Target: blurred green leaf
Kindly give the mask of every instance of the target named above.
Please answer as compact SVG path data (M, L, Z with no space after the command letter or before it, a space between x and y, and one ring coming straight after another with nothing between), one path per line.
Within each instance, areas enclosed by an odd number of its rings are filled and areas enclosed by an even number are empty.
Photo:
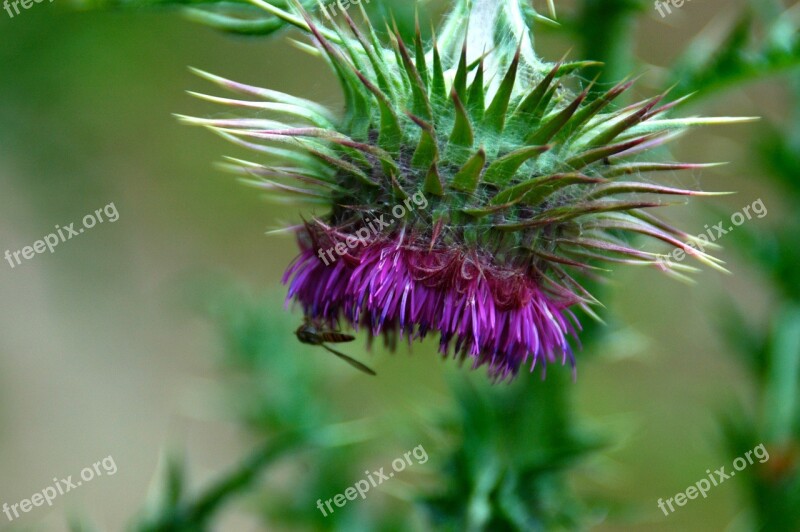
M723 41L717 47L711 43L707 35L702 34L686 47L685 51L672 68L669 85L676 85L670 96L675 99L693 93L699 93L693 100L709 96L717 91L761 79L800 66L800 11L796 8L771 21L759 31L759 27L750 11L745 11ZM756 37L761 31L765 34L761 40Z
M231 499L246 492L253 487L254 483L266 468L289 451L295 451L304 440L303 435L296 433L288 433L274 439L255 451L239 465L210 486L193 499L182 503L174 497L175 479L173 475L177 472L182 479L182 473L169 468L167 483L171 488L166 490L166 498L160 512L154 517L146 517L143 523L132 527L137 532L197 532L212 529L213 521L220 509Z
M74 0L78 6L84 9L130 9L180 7L189 19L225 32L247 35L269 35L290 26L287 22L246 0ZM290 0L263 0L268 4L285 11L293 12ZM315 0L298 0L306 10L314 10L318 4Z

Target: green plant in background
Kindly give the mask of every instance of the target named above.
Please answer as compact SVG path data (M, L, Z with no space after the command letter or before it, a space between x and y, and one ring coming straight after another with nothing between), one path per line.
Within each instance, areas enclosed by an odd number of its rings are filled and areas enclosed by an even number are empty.
M732 235L731 244L753 262L773 288L768 321L760 325L753 324L747 313L731 303L725 304L720 327L733 352L738 354L753 383L752 404L741 404L727 413L722 420L728 455L733 459L762 442L769 449L770 459L760 470L742 472L737 478L747 504L737 520L743 528L763 530L800 530L800 267L800 249L797 244L800 231L800 79L796 73L800 60L800 3L787 10L781 1L753 1L722 42L715 48L705 36L700 36L677 62L672 79L678 81L677 94L697 93L698 97L703 97L778 73L791 71L789 82L792 106L788 126L768 125L754 155L786 194L786 213L765 232L746 227Z
M379 44L379 32L354 39L340 30L314 26L325 56L342 80L350 112L342 129L334 133L328 112L282 94L250 88L294 114L313 112L304 133L281 122L189 119L213 128L231 140L268 135L302 139L307 153L279 151L301 165L301 181L322 181L328 204L331 197L391 207L417 192L414 183L435 203L425 227L436 227L437 215L460 211L448 224L468 224L471 216L496 223L496 213L509 209L516 224L544 220L568 234L575 217L593 212L579 191L542 211L525 210L525 197L546 184L521 180L522 171L549 177L559 160L592 157L582 170L596 180L648 168L622 165L610 157L626 149L613 142L640 140L655 132L674 132L703 121L659 119L655 100L610 112L612 98L622 95L622 78L633 70L632 28L650 2L631 0L583 0L574 15L559 18L560 28L525 4L503 3L505 32L489 32L477 56L462 56L463 33L456 16L443 26L435 48L425 48L421 34L402 27L387 32L391 48ZM267 444L199 494L188 492L181 467L169 466L163 494L133 529L153 531L209 529L229 502L246 495L269 523L305 529L414 529L421 523L447 530L551 530L584 528L605 518L603 505L583 500L570 487L571 474L607 440L578 427L570 407L572 392L565 371L551 371L546 381L525 377L504 388L454 382L455 411L443 412L439 429L445 440L437 450L435 486L410 493L420 512L375 516L360 508L324 518L313 510L316 498L341 491L341 480L358 470L355 445L382 436L370 420L353 420L318 397L325 381L297 351L306 350L285 334L293 325L275 318L275 301L253 299L242 289L213 297L207 310L223 335L227 356L223 367L239 376L231 395L244 423ZM800 527L800 425L800 325L796 239L800 218L765 236L738 230L736 239L775 286L774 319L761 331L737 313L727 321L727 337L733 340L753 375L760 407L729 416L725 423L731 457L764 442L771 452L767 467L747 473L748 519L763 530L792 530ZM700 40L670 69L673 106L685 106L711 94L800 65L797 8L787 12L779 2L753 2L756 15L745 15L720 45ZM253 0L253 4L216 2L193 4L189 16L229 32L268 34L289 24L313 32L312 23L285 3ZM777 180L799 201L800 126L771 134L762 153ZM537 21L580 42L586 58L604 62L551 65L525 53L534 45L530 28ZM302 484L289 498L264 494L257 479L280 459L313 463L300 476ZM549 249L547 262L593 259L596 251L620 253L617 260L629 260L635 248L622 240L616 225L593 245L564 257ZM637 204L617 207L669 234L682 248L692 238L642 215ZM601 74L595 83L577 86L577 98L558 84L570 85L571 73L581 67ZM536 120L532 127L510 127L514 109L528 101ZM274 169L234 160L232 167L248 176L274 179ZM592 327L580 336L588 353L600 332ZM467 243L485 237L480 228L456 236ZM347 217L340 210L332 219L317 221L324 231ZM373 191L373 197L352 197L356 186ZM543 148L515 153L510 147L528 144ZM493 163L501 183L486 180ZM523 92L519 77L532 82L533 92ZM661 193L630 182L633 191ZM244 87L207 75L228 88ZM795 96L800 109L800 82L794 81ZM466 17L468 1L455 6ZM637 258L654 265L654 254ZM307 314L319 302L305 301ZM622 220L615 214L592 219ZM515 228L523 241L531 233ZM588 132L588 144L581 144L580 134ZM410 168L415 179L404 181Z
M450 452L441 473L445 487L438 493L424 497L421 503L436 530L569 530L585 528L588 524L601 522L604 511L600 505L581 500L571 489L568 472L582 464L586 457L606 444L602 437L578 426L575 421L568 391L569 380L563 372L553 372L546 380L518 385L508 390L477 389L464 382L453 385L458 411L444 427L458 437L459 445Z
M766 282L771 286L769 315L765 323L757 324L735 303L727 305L719 327L733 352L737 353L752 382L747 404L740 404L725 414L723 425L730 456L738 456L747 445L763 443L769 449L770 459L760 471L746 473L743 495L748 504L738 520L746 527L762 530L800 530L800 267L800 248L797 243L800 232L800 74L791 75L789 87L793 96L788 125L768 125L756 155L785 196L786 206L779 223L773 223L768 231L756 231L748 227L732 239L734 246L757 267ZM789 52L800 57L800 36L797 30L800 19L800 6L795 6L793 12L784 13L776 1L759 4L759 17L743 17L728 40L731 50L713 60L713 65L724 72L723 78L758 77L757 69L790 65ZM766 42L760 54L747 53L758 28L766 33ZM716 84L706 75L697 77L710 84Z

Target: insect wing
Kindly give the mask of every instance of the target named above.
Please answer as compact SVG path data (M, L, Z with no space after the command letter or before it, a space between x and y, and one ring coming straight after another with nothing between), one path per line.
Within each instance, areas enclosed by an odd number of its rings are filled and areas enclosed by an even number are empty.
M376 376L377 374L370 368L358 361L328 346L323 344L322 346L327 350L348 363L357 369L370 375Z
M355 337L351 335L342 333L335 331L322 331L319 333L323 341L333 343L340 343L353 341Z

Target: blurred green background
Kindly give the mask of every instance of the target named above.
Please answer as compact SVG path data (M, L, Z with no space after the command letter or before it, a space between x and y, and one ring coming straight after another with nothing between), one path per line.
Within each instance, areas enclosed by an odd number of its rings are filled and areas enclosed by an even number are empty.
M433 342L391 355L377 347L370 356L360 341L348 346L348 352L377 369L378 379L368 379L320 351L294 345L293 332L300 318L283 310L280 276L297 249L289 236L265 236L265 231L299 219L299 212L272 205L211 165L223 155L242 156L246 153L199 129L180 126L171 113L212 117L219 109L188 97L183 90L214 91L185 68L189 65L233 79L306 97L336 108L342 104L337 84L325 65L286 43L285 35L267 40L227 36L197 25L170 11L78 12L62 0L35 5L12 19L0 13L0 252L19 249L113 201L120 220L101 225L13 269L4 261L0 266L0 502L16 502L110 454L120 469L115 476L98 479L19 519L9 530L66 530L68 515L88 515L100 530L119 530L137 513L158 480L166 451L179 450L190 464L192 485L200 486L233 463L257 441L231 409L231 375L220 363L223 344L211 322L193 309L190 294L227 290L231 283L242 283L241 292L271 298L269 322L276 357L304 357L320 382L309 401L330 401L355 418L374 417L378 442L355 448L356 462L341 464L330 484L340 492L360 478L365 468L377 468L422 443L431 461L343 510L407 512L411 506L403 497L403 484L426 485L444 442L432 424L453 407L446 379L486 380L482 371L470 372L439 360ZM578 417L612 435L613 445L579 468L573 479L578 491L609 497L630 506L600 530L722 530L736 521L741 509L735 478L666 518L655 504L702 478L706 469L727 465L717 421L719 412L735 398L749 404L753 393L715 326L724 294L735 298L758 324L771 304L771 290L744 258L727 249L721 253L733 275L702 271L695 286L683 285L653 271L616 268L605 301L612 319L611 334L582 359L574 387ZM786 206L751 153L762 126L750 124L696 130L674 145L675 159L696 162L727 161L731 164L693 175L686 182L706 190L734 190L736 195L669 208L667 216L693 235L761 197L769 216L747 222L761 232L780 225ZM743 2L710 0L689 3L665 20L649 8L637 20L635 55L647 65L635 96L650 96L665 79L664 69L700 31L719 32L734 19ZM687 109L707 115L761 116L779 124L789 119L786 79L773 79L715 96ZM261 530L249 502L228 507L219 525L221 530ZM555 31L539 35L539 51L547 60L558 60L573 44ZM295 470L277 482L291 490ZM433 4L422 16L441 13L441 4ZM560 12L569 13L574 3L558 2ZM333 492L307 494L314 499L334 496ZM295 387L288 378L276 386Z

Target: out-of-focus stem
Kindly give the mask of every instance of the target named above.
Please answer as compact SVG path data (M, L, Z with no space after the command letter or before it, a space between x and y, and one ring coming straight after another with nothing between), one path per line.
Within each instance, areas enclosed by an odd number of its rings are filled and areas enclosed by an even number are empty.
M766 422L765 433L770 442L783 445L792 439L800 405L800 307L791 305L780 313L775 323L768 370L764 387L764 418Z
M587 68L584 73L589 79L599 74L599 83L595 85L594 94L601 94L608 88L604 84L615 83L629 74L632 70L634 45L634 15L638 8L638 3L633 0L583 0L577 23L576 35L582 42L581 58L603 62L603 66Z

